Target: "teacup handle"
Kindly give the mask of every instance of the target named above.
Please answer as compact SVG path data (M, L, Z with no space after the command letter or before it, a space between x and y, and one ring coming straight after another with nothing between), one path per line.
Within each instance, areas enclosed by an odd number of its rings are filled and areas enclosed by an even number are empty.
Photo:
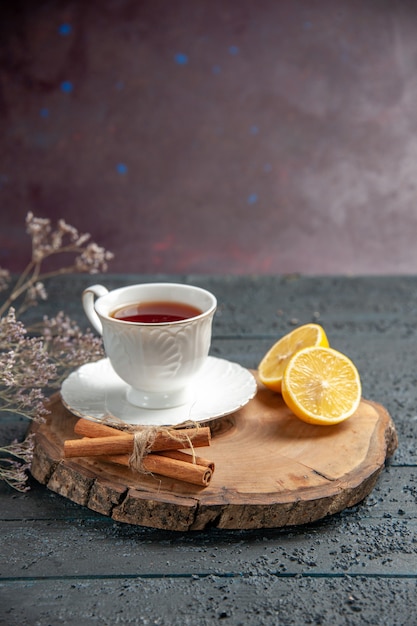
M100 284L96 284L89 287L83 291L82 296L82 302L85 313L88 319L92 325L101 336L103 332L102 324L97 313L95 309L94 302L96 297L100 297L105 295L109 292L107 288Z

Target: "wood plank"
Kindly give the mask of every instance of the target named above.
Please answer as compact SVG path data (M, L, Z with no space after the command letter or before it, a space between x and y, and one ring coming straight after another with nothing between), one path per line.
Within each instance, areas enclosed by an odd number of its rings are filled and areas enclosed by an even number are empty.
M170 577L146 579L137 576L97 579L31 580L0 584L3 619L0 623L9 626L28 626L32 624L55 624L64 623L69 626L97 623L108 625L121 622L128 624L168 624L172 626L210 626L218 621L228 624L255 624L264 626L314 624L330 624L334 626L355 626L359 624L387 624L397 626L415 623L415 597L416 579L375 579L364 576L327 579L308 576L293 577L275 576L255 570L252 575L232 577L215 576L182 578Z
M213 529L209 532L195 534L170 532L117 523L109 518L60 520L32 520L30 524L14 520L1 523L2 539L2 554L0 560L0 579L80 577L153 576L264 575L268 574L303 575L307 574L332 578L341 575L381 575L385 577L416 576L415 566L417 555L417 522L415 518L383 517L376 519L365 519L360 510L355 514L344 513L310 525L283 529L269 529L246 531L228 531Z

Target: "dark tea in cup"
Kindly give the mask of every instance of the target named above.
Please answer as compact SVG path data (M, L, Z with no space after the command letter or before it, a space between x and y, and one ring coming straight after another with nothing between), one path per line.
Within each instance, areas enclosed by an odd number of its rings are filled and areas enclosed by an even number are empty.
M171 301L153 301L151 302L141 302L122 306L118 308L109 315L115 319L128 322L145 323L151 324L160 323L168 323L186 320L201 315L203 311L195 307L186 303Z

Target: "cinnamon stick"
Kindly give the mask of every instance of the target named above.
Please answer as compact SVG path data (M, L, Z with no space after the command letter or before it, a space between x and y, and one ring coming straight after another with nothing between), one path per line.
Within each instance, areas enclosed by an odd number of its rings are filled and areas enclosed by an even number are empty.
M186 460L181 460L160 454L151 453L144 457L142 464L144 471L161 475L178 480L201 486L207 486L211 481L213 470L209 467L192 463ZM113 462L122 465L129 466L129 455L108 455L102 460Z
M215 469L215 463L201 457L192 455L178 450L172 450L168 451L161 451L157 453L158 457L163 457L178 460L187 463L209 468L213 473ZM126 454L116 455L106 456L104 460L107 460L121 465L128 466L130 465L130 455ZM151 456L157 456L153 452Z
M84 436L90 437L111 436L115 436L125 434L126 431L123 431L104 424L82 418L77 420L74 426L74 433Z
M202 466L210 468L214 473L215 467L215 463L202 457L193 455L179 450L170 450L168 451L162 451L158 452L159 455L167 457Z
M143 459L143 463L145 470L164 475L168 477L198 485L207 486L211 480L213 471L209 468L180 460L152 453L148 455Z
M134 434L130 433L123 433L115 436L102 436L98 437L69 440L64 441L64 457L91 456L116 455L118 454L133 453ZM179 430L158 431L150 449L154 451L182 449L189 448L191 444L194 447L202 447L210 445L211 436L209 427L202 427Z

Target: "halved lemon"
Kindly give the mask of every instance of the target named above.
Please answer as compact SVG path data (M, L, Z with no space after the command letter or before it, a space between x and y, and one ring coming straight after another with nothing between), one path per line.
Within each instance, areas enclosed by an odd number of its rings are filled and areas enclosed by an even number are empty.
M361 398L361 385L359 373L351 360L343 354L329 347L307 347L296 353L290 360L285 370L282 382L282 396L286 404L296 416L306 422L321 425L329 425L336 424L345 420L352 416L358 408Z
M324 330L319 324L309 323L299 327L284 336L275 343L265 355L258 366L258 374L261 381L266 387L275 391L281 391L281 384L284 371L289 361L293 355L301 349L311 346L326 346L330 345Z

